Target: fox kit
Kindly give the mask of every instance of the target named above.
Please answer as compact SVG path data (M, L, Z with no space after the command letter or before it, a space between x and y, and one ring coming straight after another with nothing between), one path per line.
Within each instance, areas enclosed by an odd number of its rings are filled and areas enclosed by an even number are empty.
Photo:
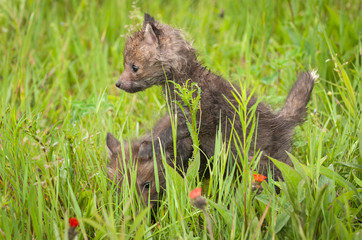
M124 52L124 70L116 84L118 88L131 93L137 92L158 84L163 87L166 99L170 104L175 100L182 103L181 99L175 92L175 83L185 86L188 80L197 84L201 89L200 109L198 113L199 141L201 151L208 157L213 157L217 130L221 126L224 141L228 141L231 134L237 134L240 139L244 136L240 117L235 111L239 104L233 93L237 90L240 94L240 89L224 79L220 76L214 74L207 69L198 61L195 49L184 38L181 31L170 26L157 22L149 14L145 14L143 26L141 30L134 33L126 41ZM259 172L266 175L269 167L272 171L274 179L281 178L281 173L270 160L267 155L290 165L291 163L285 151L291 151L292 142L291 141L295 127L303 122L306 115L306 106L309 100L317 76L316 72L307 72L301 74L290 91L282 110L277 113L262 103L251 97L247 107L249 109L257 103L256 114L258 123L257 132L254 137L255 141L249 151L251 155L260 149L263 153L259 163ZM191 141L186 122L189 118L189 113L184 114L178 110L177 136L182 139L187 138ZM159 133L159 141L155 141L155 150L159 152L160 146L165 147L172 145L171 125ZM147 161L153 161L153 145L149 141L139 152L139 157ZM232 139L229 144L235 162L240 164L236 143ZM180 151L178 143L176 150ZM247 129L246 135L251 131Z
M151 205L154 205L156 200L158 199L158 195L162 193L166 186L163 168L162 160L159 155L156 159L159 182L161 193L157 192L155 182L154 161L152 160L139 158L138 151L153 138L155 142L160 134L171 126L170 116L165 116L157 123L153 130L152 134L147 135L140 139L133 141L129 144L128 142L124 142L123 147L124 151L123 153L121 143L110 133L107 134L107 138L106 140L110 162L108 166L108 178L116 181L120 186L123 182L123 178L126 173L130 177L129 166L133 166L137 170L136 175L136 187L139 195L144 203L147 203L149 197ZM188 137L176 143L180 148L180 154L182 151L182 155L173 156L173 149L165 149L167 163L174 166L173 159L177 159L176 163L176 167L183 170L187 169L186 161L192 154L192 143ZM124 163L127 166L125 170Z

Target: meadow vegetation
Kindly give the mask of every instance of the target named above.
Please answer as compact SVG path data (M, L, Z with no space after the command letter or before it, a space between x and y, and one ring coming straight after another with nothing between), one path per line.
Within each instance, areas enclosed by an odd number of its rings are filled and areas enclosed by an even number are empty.
M51 0L14 1L0 0L0 235L0 239L67 239L70 217L79 219L78 239L208 239L208 234L204 212L192 206L188 193L195 187L202 187L215 239L362 239L362 209L362 108L362 71L361 4L358 0L254 1L210 0L139 1L135 3L124 0L111 1ZM120 191L112 180L107 179L106 167L108 162L105 144L106 133L110 132L123 141L138 138L148 132L157 121L168 111L160 87L154 87L138 94L130 94L119 90L114 85L123 69L123 49L126 35L141 26L144 12L148 12L160 21L182 29L198 51L200 58L212 71L249 90L276 109L282 106L289 90L300 72L317 68L320 77L313 90L306 122L296 130L291 158L295 168L276 161L286 181L274 183L282 190L276 195L272 181L262 183L263 191L253 189L252 173L256 173L258 156L244 157L242 173L243 178L234 178L231 173L237 168L226 163L230 153L218 138L209 181L197 177L197 164L192 164L183 179L172 167L166 167L167 191L160 201L159 208L153 212L138 203L134 186L123 185ZM246 102L246 95L240 94L240 102ZM256 123L244 121L245 126ZM190 107L197 108L197 103Z

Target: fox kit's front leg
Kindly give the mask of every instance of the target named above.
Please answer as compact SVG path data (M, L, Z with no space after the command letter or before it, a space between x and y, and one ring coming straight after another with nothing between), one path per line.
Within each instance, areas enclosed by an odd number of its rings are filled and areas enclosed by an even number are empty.
M153 148L158 160L160 155L161 145L164 151L166 148L169 152L173 152L173 146L174 141L172 125L170 125L167 129L161 132L158 138L155 138L153 143L150 141L145 141L141 146L139 152L139 156L145 159L151 159L153 156ZM177 111L177 123L176 130L177 128L176 137L177 138L176 143L177 157L184 160L188 157L190 152L182 152L185 142L190 142L191 144L190 149L192 149L192 140L190 136L190 132L189 131L187 122L191 122L191 115L185 106L183 112L177 104L175 107ZM177 98L176 101L181 102ZM183 140L187 138L187 141Z
M160 136L152 141L150 140L144 141L141 145L138 153L140 158L145 159L151 159L153 156L154 151L157 159L158 159L161 154L161 145L164 151L166 148L169 152L174 152L169 150L173 148L173 137L172 128L171 126L163 132ZM189 141L192 143L190 136L189 131L186 124L181 124L177 126L177 140L176 145L177 155L178 159L182 159L184 160L190 155L189 152L183 152L184 145L185 139L189 138Z

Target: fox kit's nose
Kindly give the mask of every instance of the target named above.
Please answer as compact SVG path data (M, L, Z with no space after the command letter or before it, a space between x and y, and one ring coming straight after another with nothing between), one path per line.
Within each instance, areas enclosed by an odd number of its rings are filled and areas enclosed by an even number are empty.
M118 82L116 82L115 86L116 84L116 87L120 88L120 83Z

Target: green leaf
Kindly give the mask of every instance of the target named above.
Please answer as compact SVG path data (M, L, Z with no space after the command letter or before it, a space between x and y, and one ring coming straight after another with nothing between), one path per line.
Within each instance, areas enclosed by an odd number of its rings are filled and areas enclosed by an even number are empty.
M358 187L362 187L362 180L360 180L352 171L352 173L354 177L355 182L360 186Z
M176 183L178 184L173 184L174 189L175 187L176 192L181 193L185 187L186 182L182 176L172 167L167 164L165 164L165 168L168 179L167 179L168 181L170 177L171 182L165 181L168 183Z
M277 233L287 224L290 219L290 217L287 212L283 211L282 213L277 216L275 227L275 232Z
M362 158L362 118L360 118L358 134L359 142L359 150L360 158ZM362 94L359 95L362 96ZM362 167L360 168L361 170L362 168Z
M287 152L288 155L292 162L295 169L304 179L308 179L308 176L311 177L311 172L309 168L299 162L291 153Z
M313 204L313 207L310 214L311 218L310 223L310 232L316 232L311 230L316 228L319 217L319 212L321 211L322 207L321 208L321 203L328 188L328 185L324 185L321 189L317 191L317 195Z
M186 179L187 177L188 182L191 182L195 180L196 179L199 172L200 162L200 153L198 150L197 156L196 154L195 159L193 159L188 169L186 175Z
M297 189L300 181L302 180L302 178L298 172L292 167L282 162L272 158L270 158L277 167L281 170L284 180L285 178L285 182L286 182L293 185L294 189Z
M353 198L356 197L356 191L358 195L360 193L362 192L362 188L358 188L360 189L357 189L357 191L351 190L342 194L341 194L336 198L335 198L334 203L333 201L330 205L330 208L335 202L335 201L339 201L341 202L345 201L349 201Z
M227 225L231 226L232 224L233 216L231 212L224 205L218 204L210 200L208 200L208 204L215 208L221 215L227 223Z
M351 239L350 236L350 235L344 222L343 223L340 219L339 220L337 216L334 216L334 219L336 223L335 229L336 227L336 233L340 234L339 235L338 238L336 235L337 239Z
M334 180L340 185L345 188L353 190L356 190L353 184L347 181L336 172L333 171L323 166L320 166L320 173Z
M129 230L129 233L132 234L133 234L134 230L135 232L137 228L141 228L137 230L137 232L136 236L138 236L140 234L140 230L142 230L143 235L145 234L144 231L145 223L142 224L142 221L146 219L145 217L149 210L150 209L146 208L139 213L138 214L133 220L132 224Z
M145 239L145 227L146 223L144 221L139 227L136 232L134 239Z
M340 164L348 167L353 168L359 171L362 171L362 164L351 163L349 162L336 162L336 164Z

